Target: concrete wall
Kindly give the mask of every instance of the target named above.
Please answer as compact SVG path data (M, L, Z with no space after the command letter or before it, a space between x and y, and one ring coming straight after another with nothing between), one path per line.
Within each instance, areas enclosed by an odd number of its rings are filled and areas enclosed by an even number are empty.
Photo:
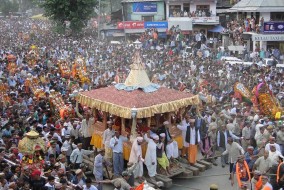
M261 12L260 14L260 18L263 17L264 19L264 21L270 21L270 12Z

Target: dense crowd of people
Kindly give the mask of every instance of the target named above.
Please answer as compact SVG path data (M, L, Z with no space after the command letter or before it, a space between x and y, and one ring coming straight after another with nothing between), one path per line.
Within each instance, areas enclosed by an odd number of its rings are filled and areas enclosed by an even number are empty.
M264 80L273 97L284 91L283 69L272 67L247 66L226 64L220 57L231 55L227 50L208 48L206 36L203 31L190 36L182 34L177 26L171 29L166 40L159 40L157 30L153 29L145 32L139 39L142 44L140 49L142 61L151 81L161 86L202 95L213 95L216 99L216 104L208 105L203 101L204 107L200 114L195 108L176 116L170 121L163 121L161 126L156 126L147 133L142 134L134 141L126 171L122 155L123 143L129 140L129 136L124 136L112 128L114 122L110 116L108 120L108 129L104 130L103 139L104 149L95 150L94 166L91 176L87 174L86 167L83 163L84 155L94 155L90 143L94 129L93 125L96 121L90 109L77 105L72 95L72 84L78 84L81 92L124 82L130 70L130 66L136 47L127 43L115 46L105 41L99 41L85 31L79 38L56 34L51 29L52 25L47 21L23 19L0 20L0 56L1 122L1 145L0 183L1 189L52 189L102 189L104 183L111 183L118 189L129 190L134 186L133 177L141 183L144 179L143 162L151 179L154 182L158 164L165 175L171 175L171 164L177 159L183 157L193 166L196 162L199 151L216 165L217 150L221 153L221 168L229 164L230 179L233 185L236 177L239 189L280 189L284 184L283 146L284 142L284 124L280 121L275 121L258 111L249 103L242 103L240 97L233 97L233 87L236 82L242 83L250 89ZM28 132L36 130L49 148L44 156L44 171L32 170L28 167L21 167L21 161L24 156L18 151L18 143ZM71 65L78 56L84 59L88 72L89 82L70 77L66 78L61 76L58 60L66 60ZM74 112L74 117L59 118L50 104L49 97L55 91L60 93L65 104L70 106ZM39 79L38 87L44 91L45 96L37 98L27 86L26 80L31 77ZM175 140L171 136L169 128L182 131L183 149L179 151ZM104 180L103 169L106 165L113 167L115 179L110 181ZM35 64L30 64L27 58L32 45L37 47L38 58ZM11 53L16 56L16 69L9 68L8 57ZM145 158L142 158L141 145L144 141L149 142ZM204 56L205 50L210 50L210 55ZM191 52L185 54L188 47L192 48ZM92 184L94 176L98 186ZM240 41L236 30L236 41ZM137 125L143 124L142 119ZM256 55L255 60L261 59Z

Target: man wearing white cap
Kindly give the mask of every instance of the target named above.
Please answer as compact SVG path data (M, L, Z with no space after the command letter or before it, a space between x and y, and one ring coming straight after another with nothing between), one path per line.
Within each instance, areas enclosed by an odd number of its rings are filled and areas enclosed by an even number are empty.
M281 152L277 150L276 151L276 146L273 144L271 144L270 147L269 156L268 156L271 160L273 163L277 163L279 156L282 156Z
M267 144L268 139L265 135L265 133L264 135L265 129L263 125L259 127L260 133L258 136L256 133L255 137L256 143L258 148L262 148L265 147L266 142ZM263 152L264 149L260 150L260 153L264 153Z
M194 164L196 163L198 151L198 146L196 146L200 143L201 139L200 133L198 128L196 127L195 126L195 119L190 119L189 122L190 122L190 126L187 127L186 134L186 139L185 139L188 144L189 142L188 155L187 155L189 163L193 165Z
M271 136L270 135L269 141L270 142L266 144L265 149L266 150L270 151L270 147L271 145L275 145L276 150L280 152L281 152L281 150L280 145L275 142L275 137Z
M165 153L165 143L164 145L165 137L166 137L165 133L161 133L160 136L160 142L157 147L157 160L159 164L165 171L168 176L170 174L169 167L169 161Z
M136 164L136 166L133 172L134 174L134 178L138 178L142 183L143 181L142 182L143 170L143 163L142 152L141 145L143 141L143 137L137 137L133 142L131 150L129 159L129 163Z
M115 132L114 131L112 128L113 123L112 121L108 121L107 123L107 127L108 127L103 133L103 138L102 142L104 146L105 152L105 159L107 159L109 161L113 160L112 159L112 149L110 147L110 140L113 136Z
M157 156L156 154L157 144L159 140L159 136L158 135L154 135L153 134L152 139L148 138L147 134L145 134L144 137L145 141L148 142L147 151L146 150L145 160L145 164L147 168L149 177L153 180L155 181L156 170L157 166Z
M177 125L177 128L182 131L183 143L183 148L181 154L182 157L185 157L188 151L189 144L190 143L186 142L186 133L187 129L190 124L189 122L190 118L191 117L187 115L186 117L185 115L185 117L180 124Z
M78 109L77 105L75 110L78 116L79 117L83 120L82 121L81 127L79 131L82 133L83 139L83 148L87 150L87 149L92 146L90 144L91 138L94 132L94 126L95 120L91 112L90 111L86 111L83 117L78 111Z

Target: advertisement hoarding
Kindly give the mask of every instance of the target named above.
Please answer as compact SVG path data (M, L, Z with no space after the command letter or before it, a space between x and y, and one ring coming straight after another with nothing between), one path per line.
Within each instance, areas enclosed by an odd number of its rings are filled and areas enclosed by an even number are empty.
M168 28L168 22L145 22L144 27L147 28Z
M278 33L284 33L284 22L264 22L263 34L264 33L271 33L269 34Z
M117 29L144 29L144 21L125 21L127 22L122 23L124 22L118 22L117 25Z
M153 13L157 12L157 3L155 2L135 2L137 3L133 3L133 12L136 13Z

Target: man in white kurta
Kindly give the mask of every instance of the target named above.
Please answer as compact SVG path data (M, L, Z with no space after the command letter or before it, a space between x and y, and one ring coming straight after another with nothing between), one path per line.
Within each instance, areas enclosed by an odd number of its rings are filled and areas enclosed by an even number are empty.
M143 165L142 152L141 145L143 141L143 137L137 137L133 142L131 150L129 159L129 163L136 164L136 166L133 172L134 174L134 178L137 178L142 179L143 173Z
M75 169L78 169L81 164L82 164L83 160L83 154L85 155L89 155L95 152L93 151L91 151L82 149L82 143L79 143L77 146L77 148L73 150L70 156L70 161L73 165L74 163Z
M88 111L85 113L85 117L81 115L78 111L78 107L76 105L76 109L75 109L78 116L79 117L82 119L81 127L79 131L82 134L83 138L83 147L84 149L88 149L90 146L90 144L91 138L94 132L94 124L95 120L90 111Z
M102 181L103 179L103 173L104 161L105 163L104 159L104 155L105 153L103 149L102 149L98 151L98 155L95 157L94 162L93 174L94 174L96 181ZM99 184L98 186L98 190L102 190L102 184Z
M189 144L190 143L186 142L185 138L186 140L186 134L187 128L190 124L189 121L190 117L188 116L186 116L185 119L183 119L181 123L177 125L177 128L181 130L182 131L183 143L183 147L181 155L184 157L186 157L187 150L189 146Z
M103 138L102 142L104 146L105 152L105 158L109 161L113 160L112 159L112 149L110 147L110 140L114 135L115 132L114 131L112 128L112 123L113 125L112 121L108 121L107 124L108 128L103 132Z
M178 146L177 142L172 140L173 139L171 139L166 146L166 154L168 159L175 159L179 157Z
M151 178L155 177L156 173L157 163L157 159L156 152L157 144L159 140L159 136L157 135L153 135L152 139L149 139L146 133L144 136L145 141L149 143L148 144L145 159L145 164L147 168L148 172L148 174L150 177Z

